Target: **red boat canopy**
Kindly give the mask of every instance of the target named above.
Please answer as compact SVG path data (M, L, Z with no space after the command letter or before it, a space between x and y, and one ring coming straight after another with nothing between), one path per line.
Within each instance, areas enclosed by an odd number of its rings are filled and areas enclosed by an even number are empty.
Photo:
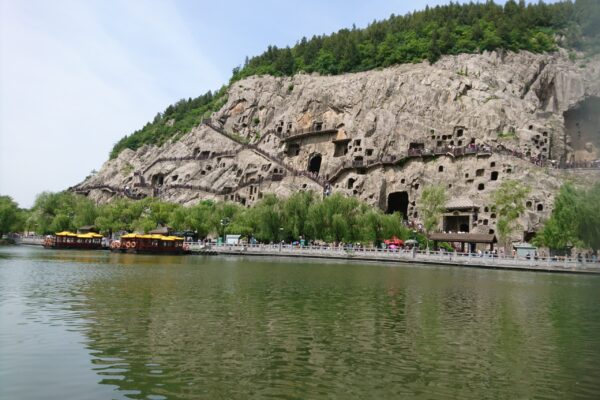
M384 241L385 244L388 245L393 245L400 246L404 245L404 241L400 239L399 239L395 236L391 237L393 238Z

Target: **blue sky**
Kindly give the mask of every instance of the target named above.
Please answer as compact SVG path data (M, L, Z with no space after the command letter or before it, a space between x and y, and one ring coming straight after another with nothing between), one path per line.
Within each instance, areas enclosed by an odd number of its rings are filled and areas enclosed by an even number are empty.
M59 191L80 182L92 169L99 169L116 141L142 126L170 104L181 98L194 97L227 82L233 67L242 63L245 57L262 53L270 43L279 46L292 45L303 36L327 33L351 26L363 27L372 21L438 4L444 4L448 1L351 0L286 2L270 0L240 1L140 1L0 0L0 195L11 195L23 207L31 207L37 194L45 190Z

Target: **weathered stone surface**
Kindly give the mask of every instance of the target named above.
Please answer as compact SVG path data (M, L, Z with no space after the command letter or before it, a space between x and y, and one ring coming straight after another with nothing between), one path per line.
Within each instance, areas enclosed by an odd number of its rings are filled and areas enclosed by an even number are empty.
M80 184L78 188L109 186L115 189L130 187L130 191L187 204L207 198L231 200L252 204L268 191L285 197L297 190L323 190L321 185L306 177L294 175L294 171L305 171L320 158L319 177L331 181L334 191L340 191L386 209L390 192L407 192L409 202L406 211L410 219L418 220L418 200L423 187L429 184L445 184L452 197L468 197L480 208L476 230L487 233L495 230L495 215L491 209L490 194L506 179L517 179L533 187L527 213L521 221L526 230L535 230L550 211L553 197L564 178L564 173L540 168L525 160L504 154L414 158L399 164L372 165L368 168L340 169L341 164L354 161L372 163L378 159L405 155L411 144L429 149L446 146L464 146L471 142L518 151L528 156L562 160L591 160L600 158L600 131L589 122L581 133L578 119L584 119L597 104L584 102L600 96L600 60L596 58L573 63L563 51L553 54L509 53L487 52L480 55L445 56L433 66L426 63L402 65L382 70L336 76L298 75L290 78L252 77L236 83L230 89L227 103L212 118L213 123L225 131L246 138L260 150L236 142L206 125L200 125L177 142L158 147L146 146L135 151L127 150L105 164L97 175ZM89 190L89 196L101 202L108 201L115 195L107 188ZM585 180L597 180L600 174L592 172ZM569 119L570 129L565 129L565 114Z

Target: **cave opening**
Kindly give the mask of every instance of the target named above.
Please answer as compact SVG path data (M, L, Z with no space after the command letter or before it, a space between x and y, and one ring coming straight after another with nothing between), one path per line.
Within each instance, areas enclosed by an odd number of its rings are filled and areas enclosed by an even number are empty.
M316 173L314 174L318 175L320 170L322 158L321 154L317 153L312 156L309 160L308 167L308 171L311 172Z
M386 214L391 214L395 212L399 212L402 214L402 218L406 220L407 219L408 211L409 199L408 192L404 191L399 192L393 192L388 195L387 206Z
M567 135L571 140L571 145L573 149L573 153L569 159L577 162L594 160L600 157L600 97L591 96L580 102L576 105L563 113L566 135L564 139L566 145ZM568 161L566 151L562 158Z

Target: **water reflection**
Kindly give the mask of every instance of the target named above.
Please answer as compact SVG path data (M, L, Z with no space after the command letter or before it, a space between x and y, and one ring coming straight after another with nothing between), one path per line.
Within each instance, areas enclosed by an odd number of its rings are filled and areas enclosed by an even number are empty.
M0 273L21 285L14 298L22 298L27 308L22 312L33 326L60 324L83 335L90 363L102 386L114 388L120 397L133 398L361 398L418 397L429 398L592 398L600 392L599 368L600 352L600 313L597 307L599 278L501 271L307 263L289 261L225 258L179 257L156 258L144 256L53 252L18 255L0 265Z

